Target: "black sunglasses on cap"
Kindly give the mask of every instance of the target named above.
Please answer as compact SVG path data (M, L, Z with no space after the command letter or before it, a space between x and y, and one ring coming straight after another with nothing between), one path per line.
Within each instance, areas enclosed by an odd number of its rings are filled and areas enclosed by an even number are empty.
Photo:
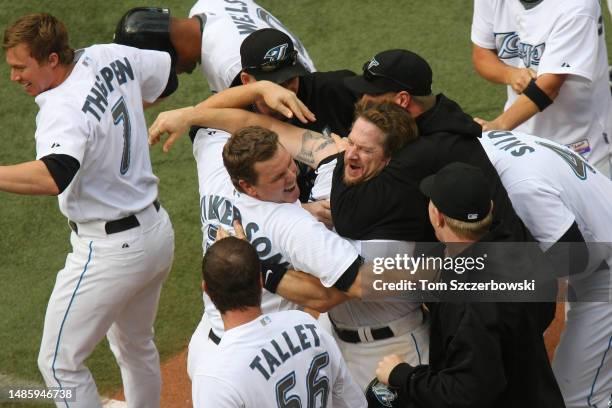
M287 66L295 66L297 62L297 58L298 54L297 50L293 50L292 52L288 54L285 58L271 61L267 61L259 65L255 66L250 66L243 69L244 71L253 70L264 72L271 72L275 71L280 68Z
M390 76L384 74L378 73L371 71L369 67L371 61L366 61L363 66L363 77L368 81L372 81L376 78L383 78L391 81L409 91L413 91L413 87L402 82Z

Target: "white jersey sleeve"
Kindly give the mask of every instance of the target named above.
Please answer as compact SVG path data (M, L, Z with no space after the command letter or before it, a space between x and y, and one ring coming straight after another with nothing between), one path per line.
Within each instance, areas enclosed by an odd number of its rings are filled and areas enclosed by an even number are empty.
M133 65L137 77L141 86L142 97L144 101L151 103L155 101L164 90L166 88L171 68L171 60L170 55L166 52L140 49L118 45L116 46L125 48L121 51L127 55L133 54L128 57L136 63Z
M214 376L202 375L195 375L192 381L192 398L194 407L236 408L244 407L245 405L236 389L225 381Z
M498 0L475 0L471 32L471 41L475 44L483 48L490 49L496 49L494 29L493 25L494 11Z
M39 111L36 120L36 158L39 159L51 154L63 154L68 155L74 158L81 164L83 163L83 157L85 153L90 132L90 128L89 123L80 116L74 115L74 107L67 105L58 105L52 110L48 109ZM66 120L66 118L71 118L71 120ZM70 134L70 138L65 136Z
M322 164L317 168L315 181L310 193L309 201L326 200L330 198L334 171L337 163L337 158Z
M359 255L358 251L350 242L329 230L321 223L304 210L300 208L302 216L295 217L296 213L291 214L295 218L290 218L290 214L285 217L276 217L271 230L279 232L275 238L278 243L282 253L286 256L293 267L319 278L325 287L332 287ZM292 222L282 223L284 221L292 220ZM309 242L306 246L303 241Z
M598 37L598 26L595 11L589 13L581 7L576 9L572 8L560 14L552 29L549 36L546 40L546 48L539 63L538 76L548 73L557 74L568 74L580 76L590 81L594 79L597 67Z

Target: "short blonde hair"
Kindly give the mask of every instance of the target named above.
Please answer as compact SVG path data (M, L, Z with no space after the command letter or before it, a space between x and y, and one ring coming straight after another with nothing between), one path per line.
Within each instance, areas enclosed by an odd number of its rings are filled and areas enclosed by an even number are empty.
M478 240L484 236L489 231L493 221L492 208L484 219L474 222L467 222L455 219L441 213L445 222L452 231L458 236L472 240Z

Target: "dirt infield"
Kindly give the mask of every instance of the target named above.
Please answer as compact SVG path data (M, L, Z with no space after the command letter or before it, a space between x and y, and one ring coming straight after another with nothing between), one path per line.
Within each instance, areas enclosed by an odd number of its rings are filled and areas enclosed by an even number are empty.
M166 408L188 408L192 407L191 390L191 383L187 374L187 367L186 363L187 353L187 349L178 355L166 361L162 365L162 387L161 402L160 406ZM122 390L112 397L119 400L126 400Z
M162 375L163 383L161 401L161 406L165 408L188 408L192 407L191 392L191 383L187 375L186 362L187 353L186 350L180 354L168 360L162 364ZM555 319L545 333L545 343L550 359L554 354L554 350L559 340L560 334L564 325L564 309L562 303L558 303ZM124 400L123 392L120 392L112 398Z

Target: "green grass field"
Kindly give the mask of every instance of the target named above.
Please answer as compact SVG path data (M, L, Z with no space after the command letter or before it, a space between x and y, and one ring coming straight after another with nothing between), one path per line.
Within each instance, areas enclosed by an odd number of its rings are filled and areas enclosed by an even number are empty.
M505 87L488 84L474 73L470 56L470 29L473 2L464 0L403 1L325 0L259 0L260 4L268 9L302 40L319 70L347 68L359 71L363 62L379 51L391 48L407 48L419 53L429 61L434 71L434 90L455 99L472 115L493 118L500 112L505 96ZM69 245L69 227L58 210L56 197L23 197L0 193L0 278L2 290L0 294L0 385L17 385L17 381L42 382L36 363L46 304L55 280L56 272L62 268ZM176 231L176 248L174 269L163 289L156 326L156 341L163 361L185 347L202 311L199 268L201 257L201 240L196 173L190 144L186 137L166 156L156 146L152 152L154 169L160 180L160 199L170 214ZM67 24L74 48L111 41L116 22L127 9L147 3L142 1L123 1L29 0L17 3L3 0L0 27L4 28L21 15L31 12L45 11L54 14ZM0 165L32 160L35 156L33 136L37 109L33 99L9 81L9 73L3 57L0 66ZM196 103L208 95L208 86L197 69L191 76L181 76L179 91L165 102L149 111L147 116L149 124L159 111ZM108 393L120 386L119 371L105 341L89 359L88 364L102 393ZM192 1L167 0L150 4L170 7L174 16L186 16ZM606 14L608 50L612 49L610 19Z

